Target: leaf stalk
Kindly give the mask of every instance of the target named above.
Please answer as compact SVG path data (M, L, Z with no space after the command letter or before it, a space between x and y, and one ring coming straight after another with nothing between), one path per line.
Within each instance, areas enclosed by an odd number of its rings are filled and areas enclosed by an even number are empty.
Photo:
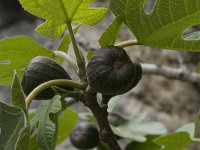
M27 96L26 100L27 108L28 108L33 99L41 92L46 89L51 87L52 86L69 86L75 88L81 89L84 90L86 86L86 84L84 83L80 83L75 81L64 79L54 79L56 80L51 80L43 83L38 86Z

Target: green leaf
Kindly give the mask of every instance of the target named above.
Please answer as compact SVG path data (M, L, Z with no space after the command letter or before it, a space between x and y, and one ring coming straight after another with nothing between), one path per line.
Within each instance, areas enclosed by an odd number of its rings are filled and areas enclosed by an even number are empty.
M185 132L176 132L178 133L174 133L162 136L155 139L154 142L160 145L164 146L165 147L161 150L182 150L186 149L189 144L193 142L192 141L190 138L189 134Z
M69 108L67 109L60 115L63 115L59 117L58 124L58 131L57 144L61 143L64 140L68 137L75 126L78 120L78 119L77 115L75 111Z
M32 39L33 38L22 36L18 36L16 37L6 38L2 40L0 40L0 84L7 85L11 84L13 77L13 70L16 70L20 78L21 78L24 72L25 67L26 67L32 58L38 56L38 55L51 57L54 58L54 53L51 51L41 46Z
M96 150L110 150L109 146L101 141L97 147Z
M112 97L109 101L108 106L108 112L110 113L114 111L116 109L122 98L121 96L114 96L116 97Z
M42 105L38 108L34 117L31 121L31 127L35 127L37 134L36 140L38 145L43 149L47 150L51 150L55 148L55 146L57 135L57 119L58 113L62 110L61 97L62 96L55 95L51 100L46 103Z
M119 15L118 18L117 16L105 31L102 35L99 40L99 44L103 47L104 46L113 46L117 37L118 34L121 26L122 24L122 19Z
M195 135L195 124L193 123L189 123L187 124L186 124L176 130L176 132L187 132L190 136L190 138L193 138Z
M81 120L86 121L96 121L96 119L92 113L88 112L80 112L82 113L78 113L78 116Z
M28 125L24 127L20 132L19 136L15 150L28 150L30 137L29 126Z
M0 103L0 132L1 130L0 139L0 149L3 150L14 150L15 148L16 143L18 139L21 129L24 127L25 123L25 117L23 112L21 109L10 106L5 104L1 102Z
M163 124L162 124L158 122L152 122L144 123L143 121L145 117L145 114L143 113L135 117L125 123L125 122L116 127L112 126L112 128L115 134L121 137L137 141L141 142L145 142L146 140L146 135L158 135L165 134L167 131Z
M197 115L197 117L195 121L195 134L197 134L198 135L200 123L200 109Z
M200 63L199 63L196 69L196 72L199 73L200 73Z
M89 51L87 54L87 61L91 61L90 60L93 56L94 55L94 51Z
M127 19L124 21L129 28L136 37L138 41L138 43L143 45L162 48L178 50L195 51L197 52L200 51L199 46L200 48L200 42L198 39L192 40L184 39L183 32L187 29L192 26L200 23L199 19L200 19L200 0L189 0L181 1L183 0L178 0L174 2L163 0L157 0L152 12L147 15L144 10L144 6L145 0L111 0L111 5L110 7L117 17L119 15L125 16L123 17Z
M16 71L14 71L14 77L11 89L12 95L12 105L16 107L21 108L24 112L25 114L27 111L26 106L25 97L21 84L21 83L18 76Z
M124 149L127 150L161 150L161 146L154 143L153 140L158 136L147 136L147 141L143 143L134 141L127 145L128 146Z
M67 53L68 51L69 46L70 42L70 34L68 33L66 33L64 37L58 47L57 50L62 51ZM77 27L73 29L75 35L78 31L79 29L79 26L77 26Z
M36 136L32 136L34 137L31 137L29 144L29 146L28 150L41 150L41 149L37 143L36 138Z
M114 12L115 16L122 16L120 17L124 20L122 21L127 24L126 21L126 12L125 12L127 0L110 0L110 5L109 5L111 10Z
M38 1L26 0L19 0L22 5L26 10L35 15L39 17L47 19L46 20L46 22L38 26L39 27L35 30L44 36L46 36L50 38L58 38L64 31L66 27L66 22L70 22L81 23L89 25L94 25L96 24L103 19L106 14L106 9L104 8L89 8L89 6L95 1L93 0L53 0L49 1L43 0Z

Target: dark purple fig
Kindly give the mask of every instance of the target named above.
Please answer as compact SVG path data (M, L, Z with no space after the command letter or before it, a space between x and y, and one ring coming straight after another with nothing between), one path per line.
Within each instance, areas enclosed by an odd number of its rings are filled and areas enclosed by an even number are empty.
M80 124L76 127L74 129L71 133L70 136L70 140L73 146L79 149L87 150L85 149L91 149L97 146L99 143L100 142L99 133L97 129L93 124L87 123L82 123Z
M55 79L71 79L67 72L57 63L53 60L47 57L42 56L38 56L34 58L33 58L25 70L24 75L22 81L22 87L24 91L25 94L27 95L34 89L39 85L45 82ZM48 88L40 93L36 98L37 99L48 99L52 98L55 94L55 92L50 88ZM73 88L69 87L60 87L69 90L73 90Z
M132 62L130 58L127 54L125 50L122 48L114 46L108 46L110 47L105 47L98 49L100 50L95 51L93 56L89 62L87 66L87 73L88 77L89 85L98 92L103 94L104 95L116 95L123 94L135 87L141 79L142 75L142 70L141 65L137 62L136 61Z

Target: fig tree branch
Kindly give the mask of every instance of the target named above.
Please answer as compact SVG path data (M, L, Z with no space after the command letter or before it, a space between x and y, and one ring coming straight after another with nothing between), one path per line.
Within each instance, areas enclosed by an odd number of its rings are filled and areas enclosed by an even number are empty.
M179 80L186 81L194 83L200 83L200 74L197 73L185 68L179 67L181 68L174 68L161 65L150 64L142 63L144 64L140 64L142 65L143 73L143 74L147 74L160 75L171 79L175 79Z
M98 123L100 129L101 137L102 141L108 144L109 146L112 150L121 150L121 149L118 143L112 130L108 121L108 114L107 109L105 109L98 104L96 97L96 92L92 92L89 90L87 91L86 91L83 99L83 103L87 106L89 107L96 119Z

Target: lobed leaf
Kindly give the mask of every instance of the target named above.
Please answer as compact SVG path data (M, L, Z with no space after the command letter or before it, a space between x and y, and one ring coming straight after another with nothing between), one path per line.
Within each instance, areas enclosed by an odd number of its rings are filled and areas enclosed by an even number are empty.
M31 121L31 128L35 127L35 129L37 132L36 140L39 146L43 149L47 150L51 150L55 148L55 144L57 136L57 124L58 114L62 109L62 105L60 100L61 98L60 96L56 95L51 100L44 104L40 106L37 110L35 115Z
M200 51L199 49L200 45L199 36L195 38L189 38L189 41L187 36L182 36L185 30L192 26L200 23L199 19L200 19L200 0L176 0L172 2L169 0L157 0L153 9L149 14L145 14L144 7L145 0L111 0L110 7L116 16L120 15L123 16L125 23L136 37L138 41L138 43L143 45L162 48L168 49L181 50L191 51L198 52Z
M58 38L64 31L66 27L66 22L70 22L81 23L89 25L94 25L96 24L103 19L106 14L106 9L104 8L89 8L89 6L95 1L93 0L54 0L50 1L44 0L19 0L25 10L39 17L47 19L46 20L46 22L38 26L39 27L35 30L44 36L51 38Z
M39 55L43 56L47 56L53 58L54 58L54 54L52 51L45 48L41 46L32 39L33 38L22 36L18 36L16 37L11 37L0 40L0 84L7 85L11 84L13 77L13 70L16 70L20 79L23 75L24 71L25 68L33 57L35 57Z
M25 117L23 112L21 109L10 106L5 104L1 102L0 103L0 131L1 129L0 136L0 149L3 150L11 150L15 149L15 146L19 137L21 130L24 127L25 123Z

